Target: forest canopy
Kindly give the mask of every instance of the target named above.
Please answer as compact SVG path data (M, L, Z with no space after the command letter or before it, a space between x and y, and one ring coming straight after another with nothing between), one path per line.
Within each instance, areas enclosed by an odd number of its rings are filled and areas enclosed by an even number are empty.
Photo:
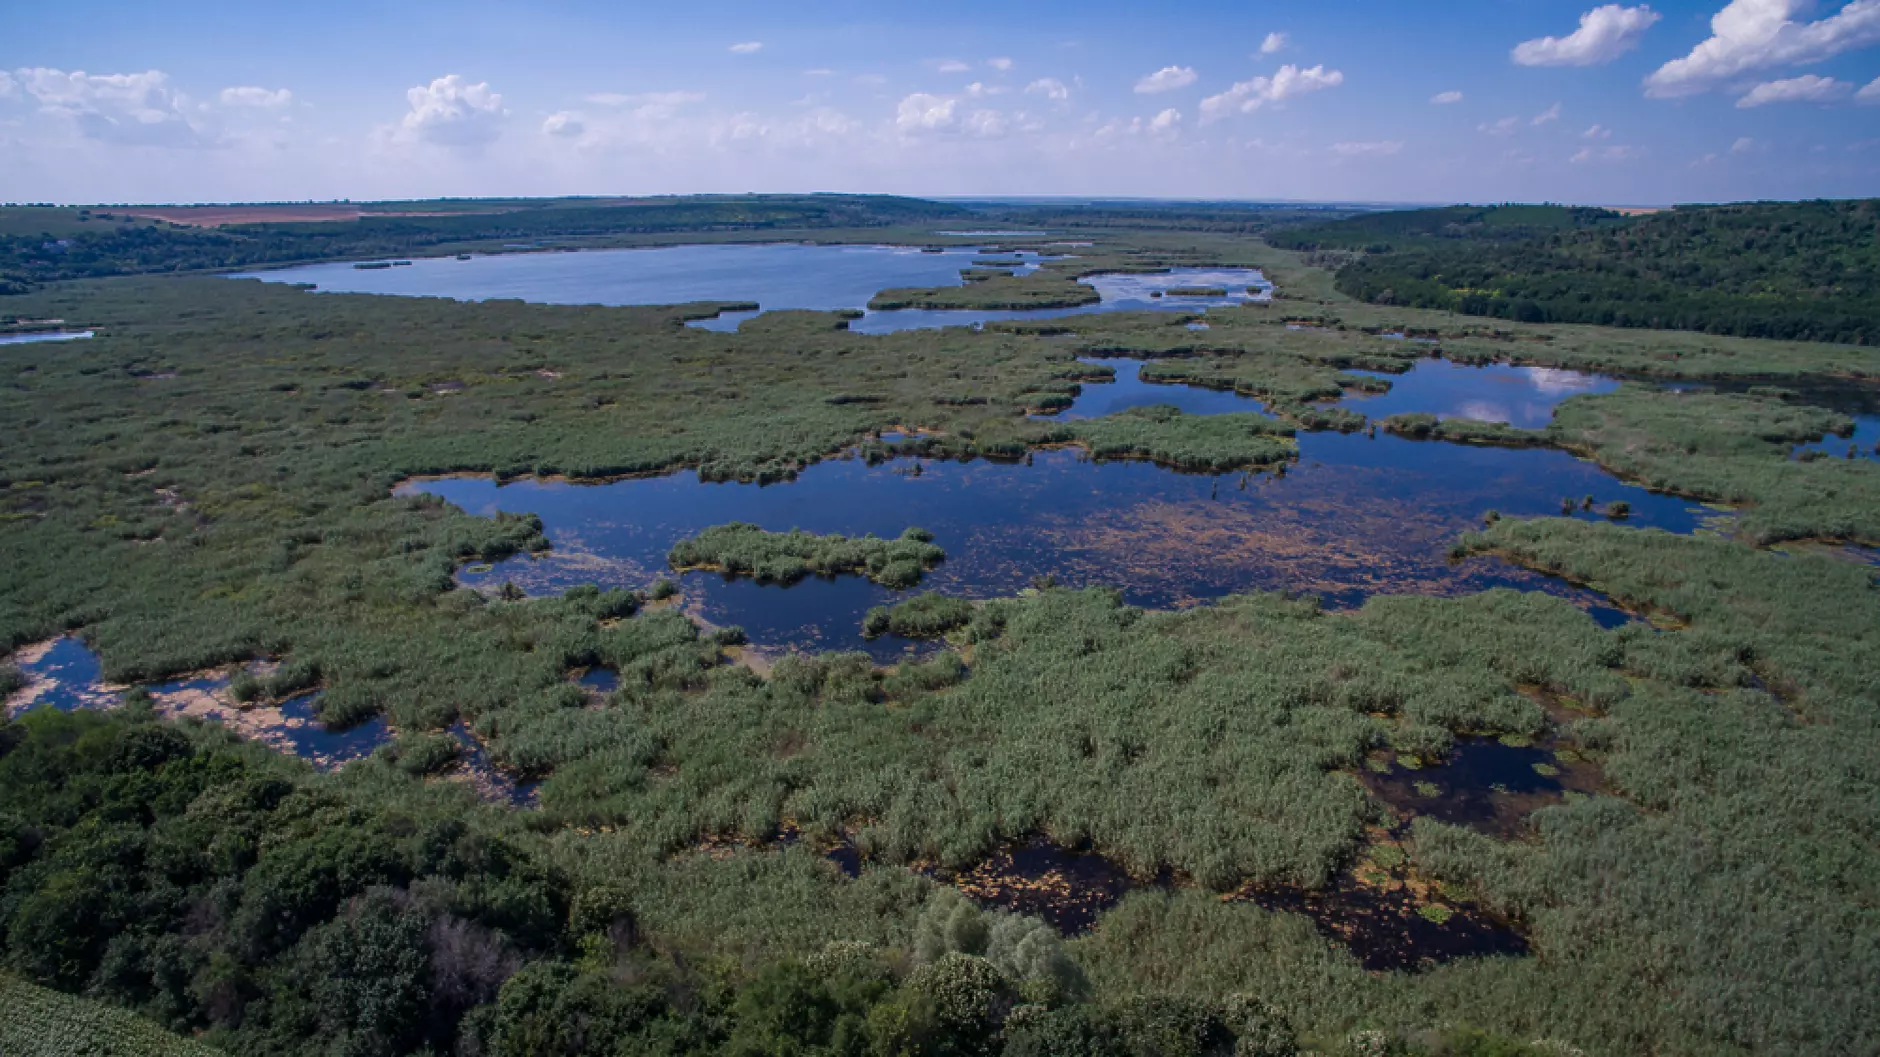
M1636 216L1589 208L1542 206L1458 207L1374 214L1271 233L1268 241L1291 250L1358 252L1336 275L1339 291L1372 303L1451 311L1535 323L1573 323L1693 330L1739 336L1872 344L1880 341L1880 199L1684 207Z

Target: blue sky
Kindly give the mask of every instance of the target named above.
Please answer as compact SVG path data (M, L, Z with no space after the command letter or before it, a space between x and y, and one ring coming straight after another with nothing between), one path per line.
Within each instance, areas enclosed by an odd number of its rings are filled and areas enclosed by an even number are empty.
M394 2L129 4L63 0L0 5L0 201L181 202L456 196L832 190L942 195L1032 194L1394 201L1552 200L1611 204L1880 195L1880 0L1706 0L1598 5L1587 0L1325 0L1312 4L977 3L648 3Z

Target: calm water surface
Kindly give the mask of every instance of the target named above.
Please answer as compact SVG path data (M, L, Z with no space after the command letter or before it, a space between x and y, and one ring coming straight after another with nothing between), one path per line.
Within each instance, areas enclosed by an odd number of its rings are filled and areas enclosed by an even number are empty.
M1545 428L1559 403L1570 396L1611 392L1621 384L1615 379L1568 370L1496 364L1472 366L1439 359L1421 360L1409 374L1395 375L1364 371L1349 372L1387 379L1393 383L1389 392L1374 395L1354 394L1341 404L1374 420L1402 413L1430 413L1442 418L1459 417L1506 424L1523 429Z
M1629 502L1632 524L1690 533L1713 512L1618 481L1597 467L1559 451L1465 446L1361 434L1301 433L1299 459L1285 474L1187 475L1138 461L1094 462L1075 450L1036 452L1026 464L901 459L871 467L858 458L838 458L811 467L794 482L770 485L701 482L693 472L595 485L526 480L500 486L485 477L416 481L405 488L438 494L474 513L533 512L542 516L554 549L546 558L517 557L461 579L482 588L510 581L533 593L554 593L581 582L638 589L669 573L665 556L671 545L712 525L740 519L774 530L893 536L912 524L931 530L950 556L920 586L975 598L1008 595L1046 574L1067 585L1119 587L1130 604L1176 608L1255 589L1316 593L1334 607L1354 606L1378 593L1466 593L1503 585L1569 597L1609 625L1625 619L1596 596L1490 557L1452 563L1446 553L1457 534L1478 525L1490 509L1511 516L1558 516L1564 498ZM692 611L717 625L740 624L759 646L866 649L880 657L908 647L891 637L869 645L858 634L865 610L906 596L858 578L814 579L788 588L694 571L680 579ZM1066 415L1085 416L1148 403L1176 403L1197 414L1259 409L1259 403L1227 393L1141 383L1134 361L1116 361L1118 382L1089 385ZM1498 372L1483 383L1540 406L1591 387L1549 379L1520 386ZM1431 360L1398 379L1449 399L1465 377ZM1427 370L1444 380L1440 387L1413 384ZM1430 408L1407 400L1406 411Z
M462 300L513 299L552 304L657 305L710 301L753 301L766 310L862 310L877 293L889 288L962 286L961 270L983 260L1028 275L1045 258L1033 252L1002 252L970 248L933 252L907 247L870 245L731 244L486 255L460 261L454 257L420 258L396 268L358 269L347 261L241 273L232 277L311 285L324 292L446 297ZM1103 295L1103 303L1072 309L997 312L923 311L870 312L850 325L854 331L873 333L1134 309L1193 311L1267 297L1271 288L1259 271L1244 269L1181 269L1158 275L1100 276L1085 280ZM732 330L757 312L738 312L690 324L703 329ZM1156 297L1155 292L1185 287L1220 288L1228 292L1222 297Z

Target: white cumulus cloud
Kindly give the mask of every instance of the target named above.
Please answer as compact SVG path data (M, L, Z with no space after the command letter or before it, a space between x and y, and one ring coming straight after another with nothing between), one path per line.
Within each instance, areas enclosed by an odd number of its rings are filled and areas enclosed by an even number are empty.
M1325 69L1322 64L1307 69L1290 64L1281 67L1272 77L1262 76L1234 84L1228 91L1204 99L1201 105L1201 115L1204 123L1237 113L1251 113L1269 104L1276 104L1297 96L1342 85L1344 77L1341 71Z
M1285 48L1289 40L1288 35L1282 32L1271 32L1266 35L1259 49L1260 55L1271 55Z
M1868 104L1880 104L1880 77L1877 78L1860 89L1855 96L1856 101Z
M1798 77L1759 83L1738 99L1736 106L1745 109L1780 103L1813 102L1827 102L1837 100L1854 93L1854 85L1831 78L1811 74Z
M966 72L972 68L966 63L958 60L950 59L940 61L937 68L941 73L955 73Z
M752 54L758 52L764 47L763 43L758 41L747 41L731 44L728 49L731 53L740 54Z
M948 127L954 123L957 105L955 100L926 93L914 93L903 98L898 105L896 120L897 126L904 131L932 130Z
M398 133L405 138L443 146L474 147L489 143L500 136L507 112L502 106L502 96L491 91L487 82L470 84L458 73L434 79L429 85L412 87L407 93L410 110L402 119Z
M1735 141L1730 149L1730 153L1737 155L1744 155L1752 153L1758 149L1759 145L1752 137L1740 137Z
M1054 78L1044 78L1033 81L1024 90L1030 94L1041 94L1050 100L1060 102L1067 101L1070 96L1069 88L1061 81Z
M1517 64L1528 66L1592 66L1610 62L1637 45L1642 35L1662 17L1646 5L1628 8L1617 4L1608 4L1588 11L1581 16L1579 29L1565 37L1546 36L1521 43L1513 49L1512 57Z
M1168 133L1177 129L1182 119L1180 111L1171 107L1161 111L1149 122L1149 130L1154 133Z
M1439 93L1431 97L1430 102L1436 105L1447 105L1461 102L1464 98L1464 93L1458 90L1452 90Z
M1134 88L1137 94L1157 94L1183 88L1193 84L1199 77L1193 68L1170 65L1139 79Z
M288 89L270 90L261 87L243 86L224 88L220 94L221 102L225 105L264 108L280 108L291 104L293 97Z
M1705 92L1743 74L1768 68L1817 62L1848 51L1880 43L1880 0L1853 0L1831 16L1813 21L1796 20L1812 9L1812 0L1733 0L1711 19L1711 36L1694 47L1687 56L1667 62L1645 80L1646 94L1659 98L1679 97Z
M15 71L18 88L38 103L43 111L69 118L82 136L102 142L124 145L186 147L214 145L220 141L211 131L202 127L188 98L173 88L166 73L154 70L131 74L90 75L82 71L67 72L48 68L28 68Z

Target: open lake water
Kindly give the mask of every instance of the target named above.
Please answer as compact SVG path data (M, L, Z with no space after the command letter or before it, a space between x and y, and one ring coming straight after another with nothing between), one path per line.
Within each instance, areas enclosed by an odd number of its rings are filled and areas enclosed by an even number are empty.
M453 257L417 258L394 267L360 269L345 261L239 273L232 277L310 285L322 292L446 297L462 300L516 299L550 304L663 305L702 302L756 302L764 310L865 310L849 329L868 334L1121 310L1196 311L1265 296L1271 287L1258 271L1249 269L1182 269L1154 275L1103 275L1084 280L1103 296L1104 303L1074 308L1016 311L902 310L883 312L865 311L869 301L883 289L963 286L962 270L981 260L1027 275L1043 260L1035 253L966 248L935 251L895 246L776 244L681 245L661 248L483 255L460 261ZM756 312L734 312L690 324L701 329L732 330ZM1169 296L1166 291L1185 288L1223 289L1223 296Z

